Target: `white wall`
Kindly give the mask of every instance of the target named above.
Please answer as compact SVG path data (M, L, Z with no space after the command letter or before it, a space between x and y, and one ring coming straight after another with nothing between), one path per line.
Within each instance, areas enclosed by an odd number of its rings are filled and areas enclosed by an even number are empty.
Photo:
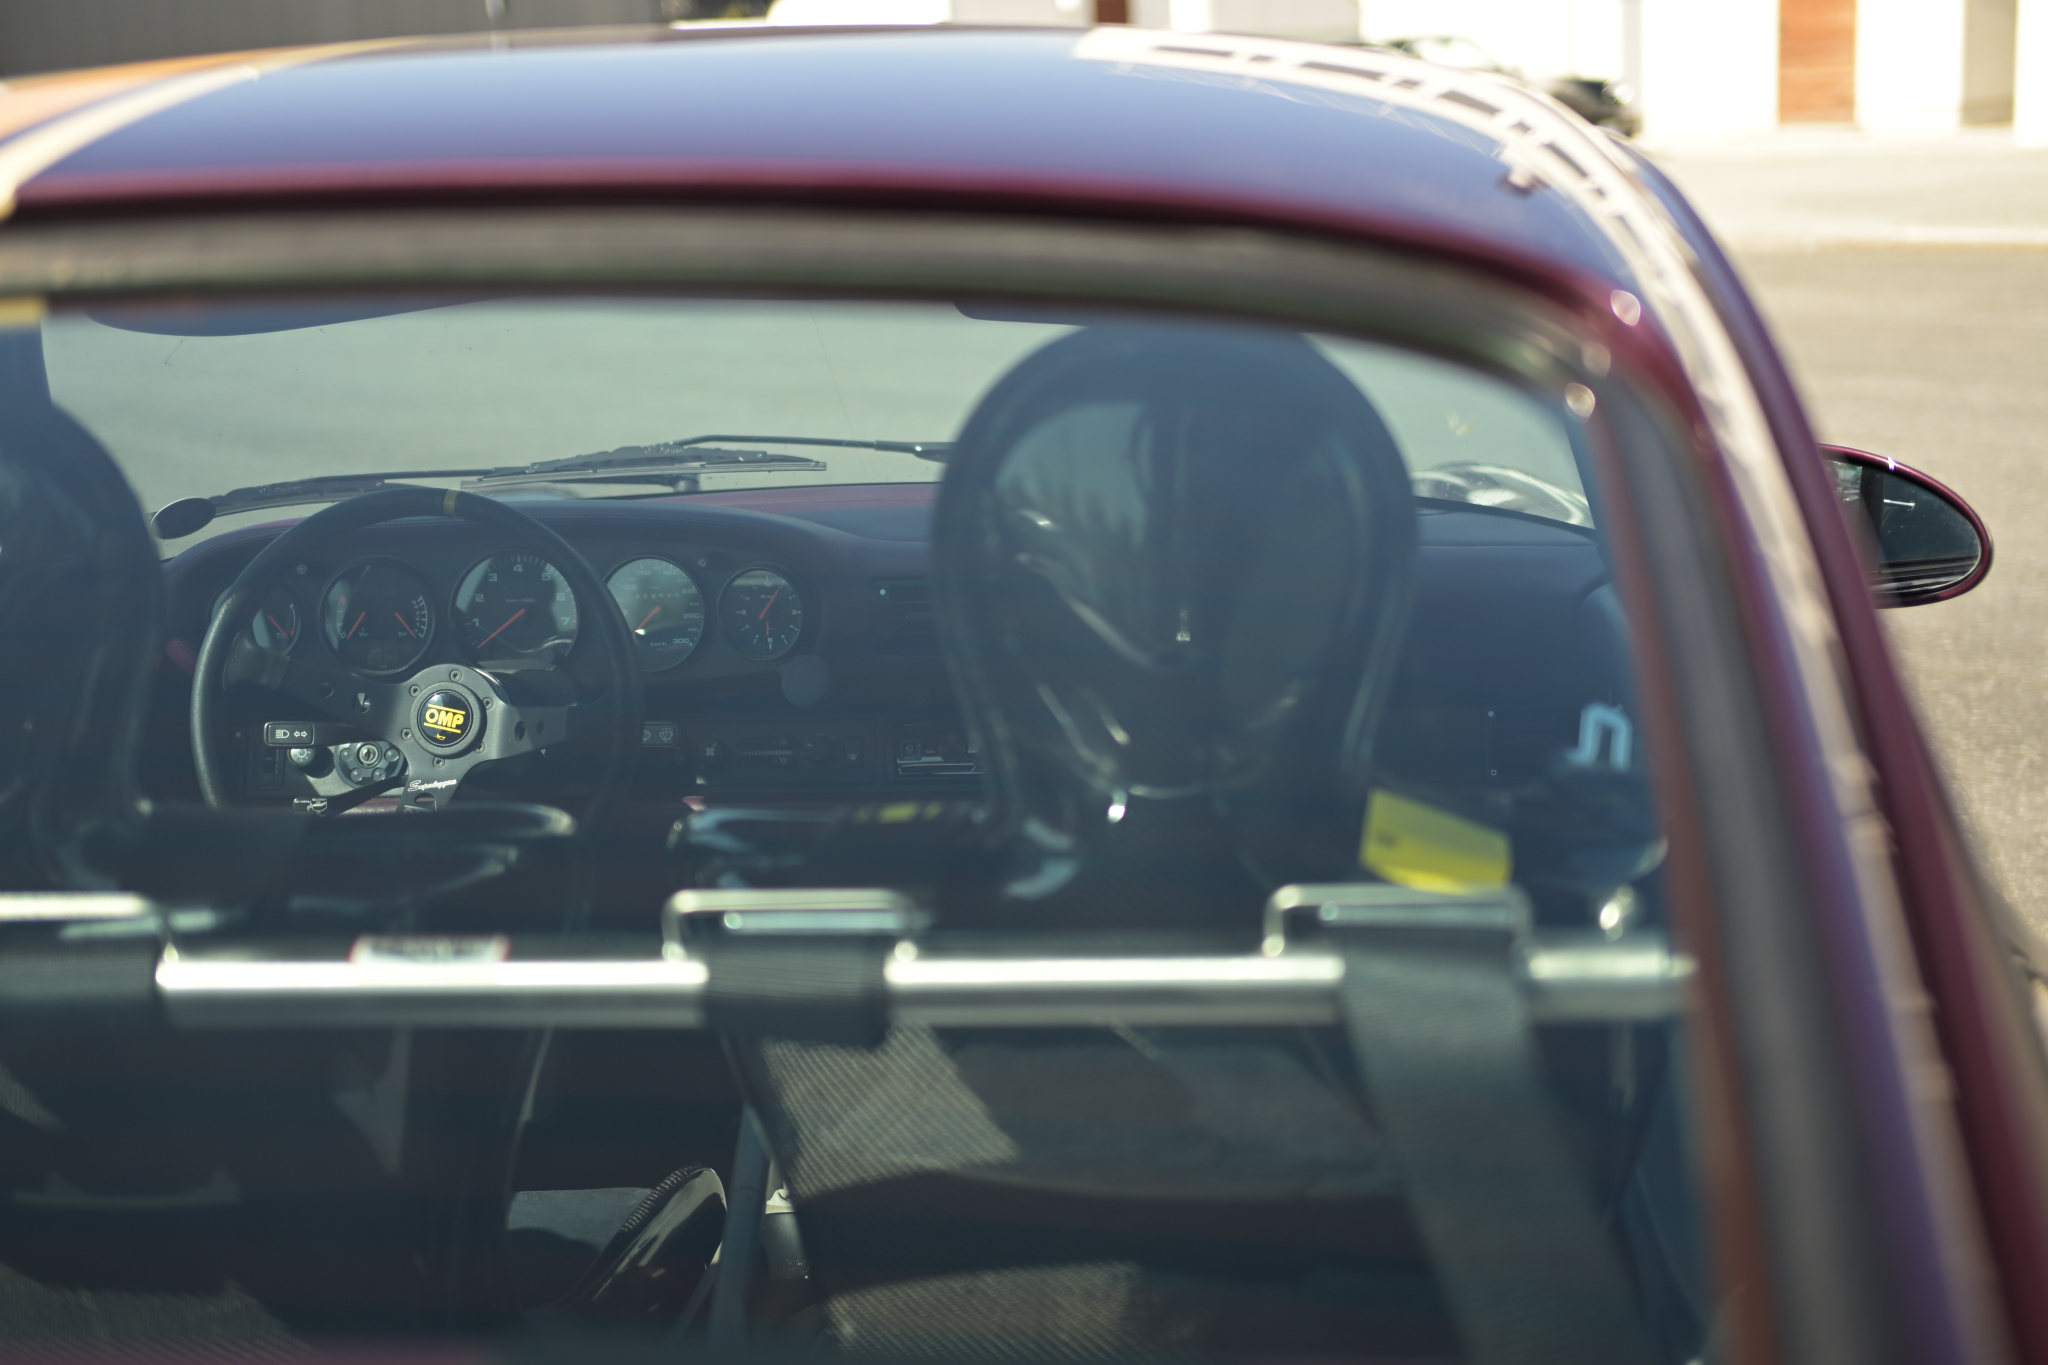
M1168 27L1179 31L1200 32L1210 31L1337 42L1355 41L1360 25L1358 0L1162 0L1136 0L1131 19L1140 25Z
M2014 92L2016 0L1966 0L1961 119L1966 124L2006 124L2012 120Z
M1769 130L1777 125L1778 40L1778 0L1640 0L1642 35L1640 94L1645 136L1656 138L1707 136Z
M1866 130L1881 133L1937 133L1951 131L1966 123L2004 123L2013 117L2015 58L2015 0L1858 0L1856 122Z
M770 24L803 26L841 24L938 24L950 22L969 24L1077 26L1092 22L1092 0L774 0L768 16Z
M1402 37L1449 35L1469 38L1486 48L1498 61L1535 80L1565 74L1617 80L1623 77L1622 0L1363 0L1358 33L1368 42L1383 42Z
M1635 88L1648 134L1660 137L1706 136L1768 129L1777 123L1778 0L1474 0L1362 0L1360 33L1368 41L1441 34L1471 38L1534 81L1565 74L1624 81Z
M1962 119L1966 0L1859 0L1856 39L1856 123L1867 131L1882 133L1935 133L1954 130Z
M2013 134L2015 143L2022 146L2048 146L2048 0L2018 0Z

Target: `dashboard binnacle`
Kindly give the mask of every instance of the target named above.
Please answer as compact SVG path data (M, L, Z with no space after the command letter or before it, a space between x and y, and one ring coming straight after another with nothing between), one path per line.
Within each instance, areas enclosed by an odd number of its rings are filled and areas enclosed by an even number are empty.
M627 501L527 501L521 507L580 550L607 588L609 602L579 602L544 553L473 523L416 519L352 533L319 561L292 565L243 627L256 647L376 679L401 680L433 665L481 669L507 685L553 695L605 686L588 613L617 610L631 633L646 700L637 790L645 800L858 801L978 795L983 771L953 697L930 604L928 533L935 484L778 489ZM1625 650L1602 556L1584 529L1487 509L1419 504L1420 558L1411 626L1375 758L1400 779L1484 790L1526 779L1572 739L1586 698L1614 696ZM245 800L320 799L399 776L397 751L366 736L308 751L265 741L268 723L317 719L266 711L278 694L238 697ZM217 599L280 527L232 530L166 563L169 659L187 674Z
M773 490L723 504L713 495L627 502L523 501L523 509L579 549L609 592L604 603L581 602L547 553L470 522L410 519L368 528L287 569L242 628L255 647L374 680L400 680L441 664L479 669L509 685L557 697L605 685L587 613L617 610L629 631L645 694L642 767L661 799L702 791L876 788L878 792L973 787L980 776L954 709L924 595L929 487ZM316 799L393 776L390 758L366 738L309 750L261 742L267 723L310 720L274 694L244 695L244 794L252 800ZM227 587L281 527L238 529L200 544L165 563L170 660L186 670Z

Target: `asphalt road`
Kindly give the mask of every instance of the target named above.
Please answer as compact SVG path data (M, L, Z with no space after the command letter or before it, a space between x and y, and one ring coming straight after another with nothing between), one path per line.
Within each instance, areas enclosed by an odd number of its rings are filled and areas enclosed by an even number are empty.
M1794 368L1823 439L1888 454L1931 473L1967 498L1987 521L1995 546L1994 570L1977 591L1950 602L1887 612L1884 618L1982 859L2026 921L2048 936L2048 571L2048 250L1980 247L1828 246L1810 250L1739 249L1742 265Z

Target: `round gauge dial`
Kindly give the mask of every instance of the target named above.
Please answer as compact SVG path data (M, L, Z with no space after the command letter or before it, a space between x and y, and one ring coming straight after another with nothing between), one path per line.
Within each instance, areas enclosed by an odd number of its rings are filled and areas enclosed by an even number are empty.
M288 591L280 585L272 588L263 599L260 607L252 619L251 628L256 643L263 649L280 654L289 653L299 634L300 619L296 603Z
M392 672L411 666L425 652L434 624L427 586L412 571L389 561L367 561L345 570L329 587L322 608L322 628L327 643L344 663L369 672Z
M688 658L701 640L705 619L704 601L699 588L686 572L667 560L649 557L633 560L613 571L606 584L624 615L643 671L653 672L671 667Z
M250 618L250 631L257 645L266 651L279 654L288 654L299 635L301 621L295 597L281 584L276 584L266 593L257 609ZM217 616L227 595L225 589L214 604L214 612Z
M801 634L804 620L802 599L794 587L781 573L757 568L737 575L727 584L720 601L720 615L730 641L747 658L764 661L780 658L794 648Z
M561 571L529 551L497 554L473 567L461 582L454 600L455 625L472 657L480 663L528 661L557 662L567 655L577 636L578 616L574 595Z

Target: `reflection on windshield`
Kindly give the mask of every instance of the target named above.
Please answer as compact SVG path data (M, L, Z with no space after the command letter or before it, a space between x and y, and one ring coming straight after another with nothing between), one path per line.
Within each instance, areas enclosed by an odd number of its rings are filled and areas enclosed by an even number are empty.
M42 331L53 399L87 426L115 456L146 510L230 490L390 471L538 467L576 452L658 449L691 432L766 432L836 446L827 469L785 463L706 470L682 483L576 488L576 497L839 484L931 482L942 472L932 448L954 437L979 398L1028 353L1073 329L1072 320L963 311L953 305L611 298L384 304L376 315L300 301L242 302L212 335L201 318L178 323L195 335L134 330L125 313L53 312ZM1384 419L1411 474L1432 476L1418 493L1588 525L1581 477L1560 419L1530 394L1394 346L1319 336L1311 341L1367 397ZM253 502L241 515L222 507L215 531L261 519ZM1258 455L1245 453L1244 476L1259 477Z
M1589 503L1585 495L1523 471L1496 465L1471 463L1446 465L1417 472L1411 480L1416 496L1522 513L1587 528L1593 525Z

